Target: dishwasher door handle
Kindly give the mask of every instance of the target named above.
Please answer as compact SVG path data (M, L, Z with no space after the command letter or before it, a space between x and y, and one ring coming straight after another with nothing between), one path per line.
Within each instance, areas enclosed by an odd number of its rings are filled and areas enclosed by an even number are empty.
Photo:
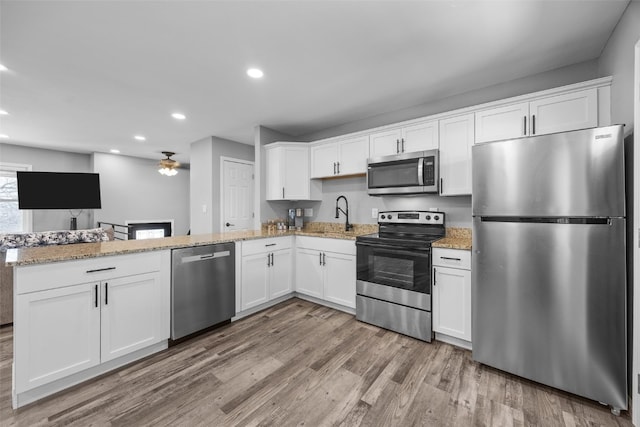
M221 252L216 252L202 255L198 255L188 256L181 258L180 262L183 264L200 261L204 261L206 260L225 257L230 256L230 251L219 251Z

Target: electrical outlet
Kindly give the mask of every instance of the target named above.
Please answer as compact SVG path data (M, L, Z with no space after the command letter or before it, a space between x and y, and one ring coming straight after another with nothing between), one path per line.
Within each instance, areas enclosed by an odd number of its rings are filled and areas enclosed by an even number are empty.
M430 208L427 210L434 212L438 212L439 210L437 207L435 208Z
M304 208L304 216L307 217L312 217L313 215L313 208Z
M207 213L207 206L208 205L204 204L202 206L202 213Z
M376 219L378 218L378 212L379 214L378 208L372 208L371 214L371 218Z

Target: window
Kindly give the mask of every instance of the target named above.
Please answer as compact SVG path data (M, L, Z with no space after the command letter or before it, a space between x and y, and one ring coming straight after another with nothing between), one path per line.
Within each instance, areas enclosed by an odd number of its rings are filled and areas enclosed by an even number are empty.
M32 230L32 216L30 210L18 210L18 199L16 171L27 171L32 169L31 165L27 165L6 163L0 163L0 233L23 232L28 232Z

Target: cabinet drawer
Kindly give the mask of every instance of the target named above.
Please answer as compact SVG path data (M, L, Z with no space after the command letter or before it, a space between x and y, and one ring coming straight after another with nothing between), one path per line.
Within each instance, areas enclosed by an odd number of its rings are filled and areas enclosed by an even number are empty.
M242 241L242 256L250 255L275 251L292 247L292 242L293 236L285 236L281 237L267 238L247 241Z
M20 266L15 269L16 281L20 284L16 294L23 294L78 284L98 281L150 272L161 271L161 251L146 252L126 255L96 257L89 259L34 265Z
M356 250L355 241L353 240L317 237L305 236L296 236L296 248L304 248L316 250L324 252L329 252L340 253L350 255L356 255Z
M432 257L432 262L433 266L440 266L458 268L470 270L471 268L471 251L453 249L433 248Z

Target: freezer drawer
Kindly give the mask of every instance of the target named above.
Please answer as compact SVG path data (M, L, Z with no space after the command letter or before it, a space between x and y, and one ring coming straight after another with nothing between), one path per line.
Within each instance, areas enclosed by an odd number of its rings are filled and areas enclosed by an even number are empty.
M627 408L625 220L621 218L610 219L603 224L574 224L483 221L478 217L473 217L472 293L473 323L473 358L477 361L520 376L623 409Z

